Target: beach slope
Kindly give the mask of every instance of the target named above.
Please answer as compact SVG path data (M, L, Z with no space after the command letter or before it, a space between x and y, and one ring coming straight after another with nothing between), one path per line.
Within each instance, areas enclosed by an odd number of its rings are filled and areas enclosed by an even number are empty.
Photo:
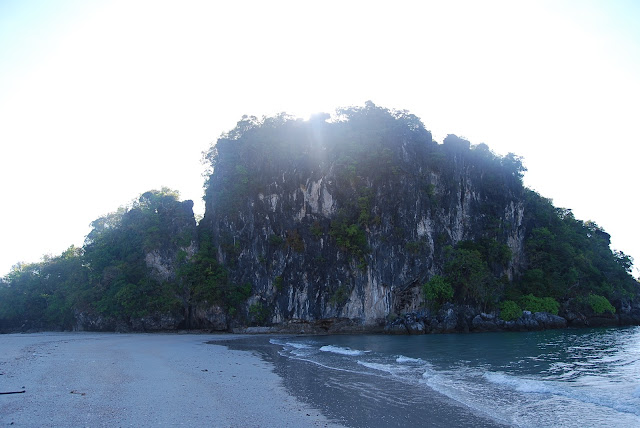
M205 342L232 339L226 335L71 333L0 334L0 392L25 392L0 395L0 421L1 425L50 427L57 426L172 426L259 427L340 426L331 422L320 413L287 394L271 366L252 353L232 350Z

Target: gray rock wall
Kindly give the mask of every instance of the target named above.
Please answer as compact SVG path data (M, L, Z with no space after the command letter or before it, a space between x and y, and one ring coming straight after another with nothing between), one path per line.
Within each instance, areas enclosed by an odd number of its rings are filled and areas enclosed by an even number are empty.
M453 168L443 171L430 167L421 156L406 155L396 158L397 166L382 180L364 174L346 181L342 175L336 161L329 160L310 166L291 165L270 175L259 191L244 198L237 212L231 212L210 199L202 226L210 230L218 250L219 261L229 268L233 281L239 284L251 283L254 291L246 306L261 305L269 309L269 323L280 323L294 319L309 321L333 318L347 318L363 325L382 325L390 314L416 311L423 303L420 286L432 276L443 271L443 248L461 241L486 237L489 228L498 229L494 237L510 247L513 257L504 274L511 278L523 262L523 202L518 199L521 186L510 186L506 181L499 183L499 197L484 191L483 172L461 154L454 154ZM368 195L367 223L360 226L365 233L368 250L361 257L339 245L330 227L345 212L357 205L362 195ZM212 186L223 186L222 173L213 176ZM399 152L410 153L416 149L405 142Z

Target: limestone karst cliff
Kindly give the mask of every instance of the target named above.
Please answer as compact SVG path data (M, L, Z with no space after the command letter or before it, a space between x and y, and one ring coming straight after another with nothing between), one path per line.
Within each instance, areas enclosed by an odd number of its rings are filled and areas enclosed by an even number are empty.
M484 146L472 150L464 140L449 136L441 147L432 142L430 133L407 114L395 115L370 105L344 123L329 123L319 118L310 124L283 120L279 123L289 140L269 144L267 124L255 124L236 139L232 137L218 141L216 165L210 182L205 217L201 225L212 233L220 263L228 266L234 282L253 284L249 305L264 307L269 322L276 323L291 319L317 320L325 318L350 318L365 324L381 324L390 314L416 310L424 303L420 291L424 281L444 270L444 249L461 241L493 240L508 247L512 256L508 262L493 266L492 273L497 277L513 278L524 256L523 191L518 169L509 169ZM351 122L365 121L368 126L357 127Z
M94 221L84 246L35 264L21 265L0 281L0 330L63 329L113 330L240 329L249 326L286 331L379 331L411 333L507 329L516 330L582 325L640 324L640 285L630 276L632 258L610 248L610 237L597 223L577 220L569 209L555 208L551 201L522 186L523 164L517 155L496 156L485 144L474 145L452 134L438 145L419 118L405 111L385 109L368 102L362 107L351 107L301 120L283 114L267 118L243 117L236 127L220 137L204 156L210 167L205 185L205 216L196 226L191 201L180 202L178 193L169 189L145 192L128 206Z
M333 119L323 114L304 121L282 116L260 120L247 116L207 154L213 169L207 185L206 214L199 227L208 231L219 262L228 267L232 282L252 285L247 305L247 320L262 324L276 324L292 320L313 321L346 318L359 325L380 326L403 314L419 312L429 306L423 292L423 284L436 275L458 276L453 300L472 309L471 314L496 309L535 264L528 256L526 239L544 222L533 213L546 201L522 186L523 165L517 155L495 156L485 144L474 145L451 134L439 145L416 117L404 111L392 111L367 103L364 107L341 110ZM481 260L456 263L455 250L460 247L475 251ZM541 277L540 285L552 281Z

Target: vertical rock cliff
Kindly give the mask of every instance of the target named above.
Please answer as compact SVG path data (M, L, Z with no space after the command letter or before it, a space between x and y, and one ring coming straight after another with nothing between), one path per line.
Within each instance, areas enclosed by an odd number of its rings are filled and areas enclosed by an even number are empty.
M205 216L200 226L210 236L220 262L228 267L233 282L251 285L252 294L247 303L249 317L259 314L264 322L276 323L297 319L312 321L330 318L348 318L364 325L382 324L389 315L417 309L423 302L420 286L432 276L443 272L446 251L462 241L486 240L508 246L511 256L507 262L490 267L496 278L513 278L523 262L524 212L520 175L522 167L516 157L498 158L484 145L473 147L466 141L450 134L439 146L417 118L404 111L390 111L368 103L365 107L340 111L330 122L327 115L312 118L307 122L282 116L261 121L246 116L234 130L221 138L209 154L213 169L207 188Z

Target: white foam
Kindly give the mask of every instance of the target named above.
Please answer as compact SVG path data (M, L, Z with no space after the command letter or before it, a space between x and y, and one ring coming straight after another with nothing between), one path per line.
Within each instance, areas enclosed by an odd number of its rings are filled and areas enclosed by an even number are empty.
M331 345L325 345L320 348L320 351L334 353L343 355L354 356L364 355L367 351L355 350L348 348L344 348Z
M305 355L314 348L310 345L301 343L291 342L287 342L277 339L273 338L269 340L270 344L281 346L287 351L291 352L296 355L300 356L301 355Z
M638 409L636 404L623 399L610 397L603 395L595 395L577 388L557 385L551 382L520 378L502 373L487 372L482 375L485 379L492 383L509 387L517 392L555 395L582 402L610 408L622 412L633 414L640 416L640 409ZM640 397L640 386L631 394L635 397Z
M519 392L528 393L552 394L559 392L547 382L521 378L507 375L502 373L487 372L482 375L489 382L496 384L505 385Z
M422 378L426 380L431 379L435 376L436 376L435 372L432 370L427 370L422 374ZM430 384L430 386L432 386L435 390L435 387L434 386Z
M363 374L368 374L365 372L363 372L355 370L344 368L328 365L322 363L316 360L311 358L296 357L294 358L298 361L303 361L322 367L330 370L339 371L350 373Z
M367 362L358 360L357 362L358 364L368 368L393 374L404 369L395 365Z
M310 349L313 347L311 346L306 344L290 342L286 342L286 345L297 349Z
M396 358L396 362L401 364L408 363L424 363L424 360L423 360L419 358L414 358L408 357L401 355L400 355Z
M297 357L308 357L311 353L312 355L313 351L309 349L292 349L290 352L291 354L296 356Z

